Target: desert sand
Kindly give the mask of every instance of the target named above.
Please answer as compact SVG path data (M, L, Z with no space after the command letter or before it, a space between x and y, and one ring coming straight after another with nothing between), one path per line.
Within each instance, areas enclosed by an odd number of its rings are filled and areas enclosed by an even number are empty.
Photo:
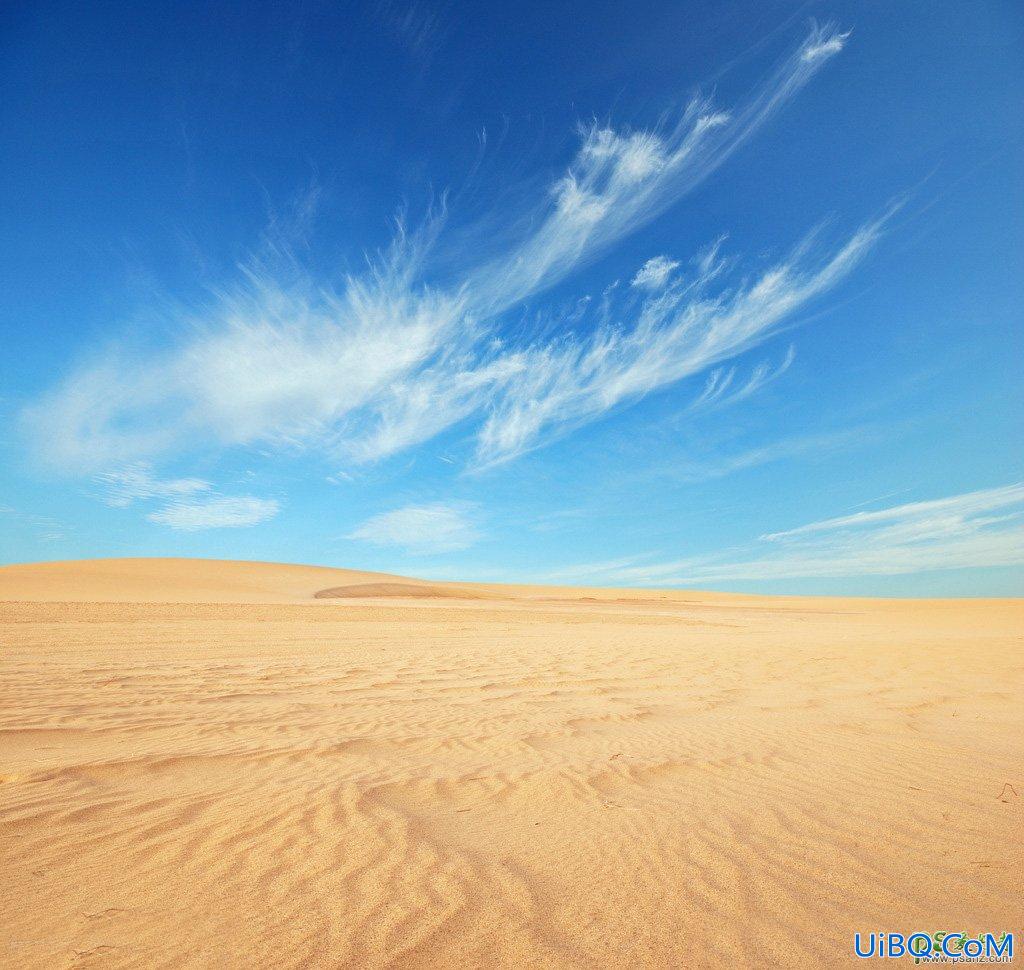
M251 563L174 560L107 560L0 568L0 965L7 967L808 967L852 965L854 931L1021 931L1024 816L1024 603L1018 600L905 601L775 598L699 593L440 584L352 571Z

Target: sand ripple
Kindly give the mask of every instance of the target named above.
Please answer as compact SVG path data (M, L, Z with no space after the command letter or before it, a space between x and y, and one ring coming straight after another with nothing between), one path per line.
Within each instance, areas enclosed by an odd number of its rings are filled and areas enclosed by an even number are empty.
M850 964L855 929L1020 929L1022 679L1020 602L904 604L707 597L527 593L457 602L396 602L388 589L377 603L311 601L329 583L316 576L306 603L130 602L8 602L0 604L0 926L0 965L7 967L413 967L834 966Z

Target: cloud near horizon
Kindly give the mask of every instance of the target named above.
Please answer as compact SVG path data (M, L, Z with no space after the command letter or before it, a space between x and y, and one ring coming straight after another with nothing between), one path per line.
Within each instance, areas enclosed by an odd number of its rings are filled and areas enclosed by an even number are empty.
M649 586L678 586L737 581L896 575L940 570L1024 565L1024 482L999 487L822 520L761 536L757 544L716 554L658 563L649 555L612 563L586 564L561 571L550 578Z
M448 505L441 502L423 505L412 505L373 516L351 532L347 538L382 547L400 548L409 553L421 555L461 550L475 544L481 537L473 520L471 507L464 505Z
M511 341L501 330L502 316L558 283L682 198L719 166L841 50L848 35L817 27L747 100L728 112L696 97L674 122L657 131L585 127L575 159L530 213L506 213L509 224L533 226L501 256L465 266L445 285L425 284L432 245L444 227L445 213L437 213L415 232L400 227L392 245L365 274L334 282L315 278L284 253L285 271L267 258L254 258L235 285L219 291L208 307L180 323L181 338L163 350L139 355L116 347L73 370L67 379L24 411L24 424L42 457L64 473L100 475L123 500L135 488L160 488L146 496L212 510L218 502L197 479L181 479L147 487L123 478L135 464L198 448L260 447L289 451L315 449L333 462L353 466L375 462L416 446L461 423L473 424L475 445L467 466L474 471L502 465L645 395L716 367L772 337L782 323L844 279L877 242L887 216L869 221L835 246L825 247L813 232L771 267L753 276L735 278L736 261L720 255L721 238L680 273L681 261L662 255L643 264L629 293L577 318L555 319L555 337L538 334ZM732 390L733 401L750 395L787 368L790 358L775 370L759 370ZM706 393L725 403L734 372L719 370ZM191 522L185 513L159 512L157 522Z

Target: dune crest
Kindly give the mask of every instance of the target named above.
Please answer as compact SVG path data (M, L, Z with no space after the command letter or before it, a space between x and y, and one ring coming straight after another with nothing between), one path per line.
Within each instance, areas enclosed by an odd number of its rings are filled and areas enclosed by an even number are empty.
M812 967L852 965L855 930L1019 929L1022 800L1021 601L887 601L750 597L684 592L553 589L425 582L380 574L270 564L175 560L108 560L0 568L0 926L0 966L27 970L56 967Z
M460 587L449 587L426 583L396 582L392 583L361 583L329 588L317 591L313 597L317 599L382 598L449 599L482 599L493 598L482 592Z
M391 581L417 583L387 574L323 567L246 561L130 558L38 563L0 567L0 600L68 602L295 603L309 602L319 590L333 584L339 586Z

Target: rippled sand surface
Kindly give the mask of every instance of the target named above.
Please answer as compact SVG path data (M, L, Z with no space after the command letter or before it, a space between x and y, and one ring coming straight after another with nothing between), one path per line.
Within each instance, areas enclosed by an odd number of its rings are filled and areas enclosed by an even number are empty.
M851 965L854 930L1022 930L1024 818L1024 605L1019 601L894 602L437 584L347 571L246 563L123 560L7 567L0 571L0 961L3 967L742 967Z

